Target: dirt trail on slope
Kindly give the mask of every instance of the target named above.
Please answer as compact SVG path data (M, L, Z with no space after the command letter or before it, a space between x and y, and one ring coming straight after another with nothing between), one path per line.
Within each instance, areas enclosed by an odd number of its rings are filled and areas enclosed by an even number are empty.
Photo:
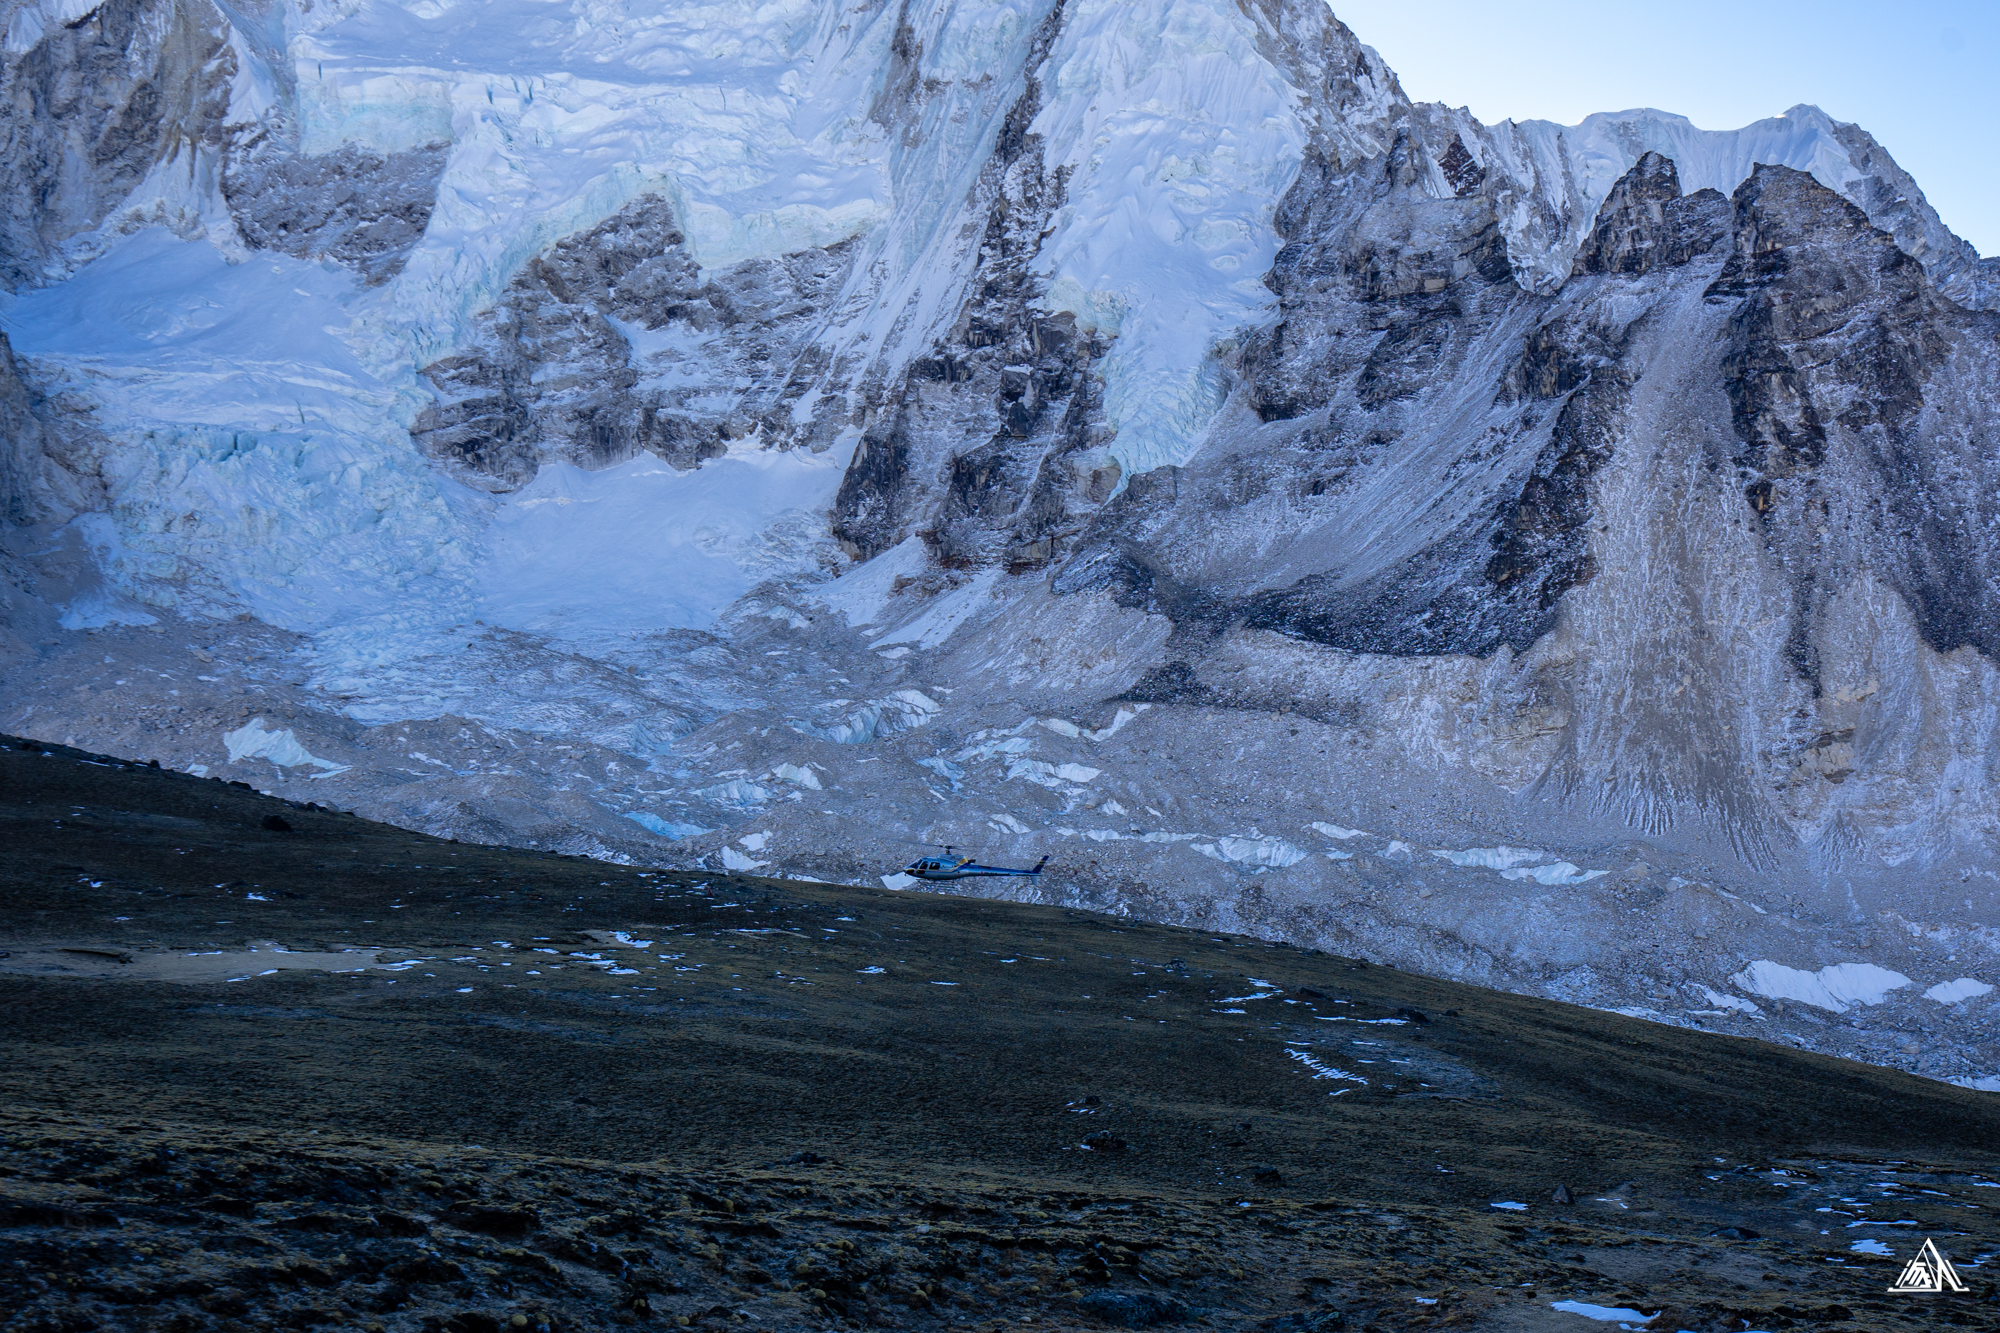
M1591 1329L1561 1303L1638 1311L1679 1329L1992 1327L1998 1306L1982 1257L2000 1250L2000 1105L1989 1096L1855 1063L1417 976L1324 954L1077 912L924 894L649 871L509 849L453 844L233 787L19 740L0 752L0 1164L0 1329L326 1327L415 1333L622 1327L792 1329L1195 1325L1245 1329ZM1925 1235L1961 1265L1968 1292L1916 1299L1884 1292ZM159 969L191 955L231 961L228 977L170 979ZM313 955L374 961L366 970L269 967Z

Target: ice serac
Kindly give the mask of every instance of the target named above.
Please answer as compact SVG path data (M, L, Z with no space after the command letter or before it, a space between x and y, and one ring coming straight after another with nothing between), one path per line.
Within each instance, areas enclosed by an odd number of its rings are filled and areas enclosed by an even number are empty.
M7 727L276 784L307 772L236 746L253 712L325 765L310 793L440 833L664 861L874 881L908 843L947 842L1050 869L1008 893L1302 941L1574 1000L1854 1049L1976 1084L2000 1064L1982 992L1942 1005L1924 994L1997 968L1991 889L2000 854L2000 532L1994 265L1951 234L1880 144L1807 105L1729 132L1649 109L1499 126L1406 96L1390 70L1318 0L863 0L863 4L352 0L250 9L202 0L38 1L8 10L4 251L0 403ZM1734 995L1735 976L1875 976L1908 977L1828 1028L1773 987ZM1893 1024L1930 1034L1909 1057Z

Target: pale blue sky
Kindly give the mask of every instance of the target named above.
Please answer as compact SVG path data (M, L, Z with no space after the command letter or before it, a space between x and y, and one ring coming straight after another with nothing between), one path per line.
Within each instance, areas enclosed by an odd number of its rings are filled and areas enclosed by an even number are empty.
M2000 0L1905 0L1899 4L1788 0L1679 0L1674 4L1562 0L1485 0L1332 0L1335 13L1394 68L1411 98L1468 107L1483 121L1541 118L1572 125L1589 113L1649 106L1684 115L1703 128L1727 130L1807 102L1867 129L1912 174L1948 226L1989 256L2000 252L2000 117L1993 90L2000 82Z

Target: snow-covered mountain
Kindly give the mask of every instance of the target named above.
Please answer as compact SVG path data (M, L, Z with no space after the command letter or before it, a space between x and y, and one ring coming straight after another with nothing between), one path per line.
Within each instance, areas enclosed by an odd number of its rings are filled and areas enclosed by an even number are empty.
M2000 268L1954 236L1868 133L1808 107L1724 133L1652 109L1495 126L1405 97L1391 72L1318 0L906 0L900 4L111 0L39 0L7 17L0 241L7 730L154 758L448 834L727 869L872 880L931 841L1054 860L1044 898L1315 942L1445 974L1794 1039L1970 1080L2000 1075L1987 980L2000 970L2000 455L1993 446Z

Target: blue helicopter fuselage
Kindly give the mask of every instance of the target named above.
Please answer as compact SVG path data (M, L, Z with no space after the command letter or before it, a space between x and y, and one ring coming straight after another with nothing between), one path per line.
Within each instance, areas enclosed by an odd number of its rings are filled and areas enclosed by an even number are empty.
M1035 876L1040 873L1048 858L1044 856L1033 869L993 867L975 863L969 858L960 859L930 857L920 858L904 868L901 872L914 878L935 881L943 881L982 876Z

